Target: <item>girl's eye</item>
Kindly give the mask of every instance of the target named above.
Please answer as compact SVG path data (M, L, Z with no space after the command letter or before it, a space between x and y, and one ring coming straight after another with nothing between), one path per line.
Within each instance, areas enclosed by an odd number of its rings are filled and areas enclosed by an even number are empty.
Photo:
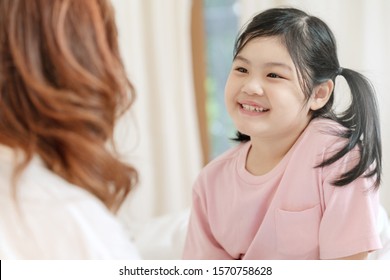
M246 69L242 67L237 67L235 70L241 73L248 73L247 69Z
M273 78L282 78L282 77L274 73L270 73L266 76L268 77Z

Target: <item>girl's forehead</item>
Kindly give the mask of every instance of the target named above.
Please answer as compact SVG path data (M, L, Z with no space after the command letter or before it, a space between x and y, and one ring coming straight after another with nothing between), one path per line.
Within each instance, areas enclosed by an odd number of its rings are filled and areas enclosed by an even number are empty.
M267 45L271 45L279 47L285 49L287 52L287 49L282 38L279 36L260 36L256 37L248 38L246 41L245 40L242 49L243 49L249 44L257 44L260 46Z
M289 52L287 48L283 42L280 37L272 36L274 37L259 37L253 38L245 42L243 46L237 54L237 56L243 56L248 58L266 59L270 60L274 59L281 60L286 63L293 64L293 62Z

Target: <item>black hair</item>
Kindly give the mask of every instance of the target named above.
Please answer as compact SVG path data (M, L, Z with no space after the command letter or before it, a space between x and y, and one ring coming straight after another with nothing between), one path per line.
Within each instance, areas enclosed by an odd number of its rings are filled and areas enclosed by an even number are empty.
M321 108L312 112L312 119L319 117L331 119L342 125L346 130L337 134L342 137L348 139L347 144L331 157L326 159L315 167L322 167L330 165L340 159L357 146L360 154L359 162L354 167L343 174L332 183L336 186L345 186L364 174L365 177L376 176L374 186L378 187L381 181L382 159L381 139L378 108L374 88L368 79L361 74L350 69L340 67L337 55L336 43L333 33L325 23L320 19L295 8L273 8L257 14L244 28L238 36L234 48L234 58L251 39L262 37L279 36L286 47L296 67L300 83L307 100L309 99L314 87L328 80L332 80L334 84L338 75L343 76L347 82L351 92L351 103L345 111L337 114L333 108L334 100L334 94L332 93L328 102ZM250 136L243 134L238 131L235 140L245 142L250 140ZM373 167L369 169L372 163Z

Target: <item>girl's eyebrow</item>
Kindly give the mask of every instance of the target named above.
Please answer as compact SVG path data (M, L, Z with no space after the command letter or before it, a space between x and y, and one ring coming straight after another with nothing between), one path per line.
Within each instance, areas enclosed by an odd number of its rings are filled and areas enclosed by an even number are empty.
M289 71L292 71L292 68L288 65L284 63L280 62L267 62L269 63L265 63L265 66L271 67L272 66L280 67L284 68Z
M288 65L282 62L268 62L264 64L264 66L269 67L275 66L278 67L286 68L286 70L291 71L293 71L293 69ZM239 60L245 63L250 64L250 61L244 57L240 55L238 55L233 59L235 60Z
M246 63L250 64L250 61L242 56L241 55L237 55L234 59L234 61L237 60L239 60Z

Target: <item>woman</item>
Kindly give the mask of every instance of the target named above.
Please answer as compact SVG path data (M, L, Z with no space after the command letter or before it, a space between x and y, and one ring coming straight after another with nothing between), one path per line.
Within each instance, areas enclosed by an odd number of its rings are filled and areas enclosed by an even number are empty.
M0 0L0 7L0 233L0 259L120 259L138 258L138 254L113 215L137 180L136 170L117 159L112 143L113 131L117 118L130 107L134 98L134 90L126 75L118 50L117 33L113 9L107 0Z

